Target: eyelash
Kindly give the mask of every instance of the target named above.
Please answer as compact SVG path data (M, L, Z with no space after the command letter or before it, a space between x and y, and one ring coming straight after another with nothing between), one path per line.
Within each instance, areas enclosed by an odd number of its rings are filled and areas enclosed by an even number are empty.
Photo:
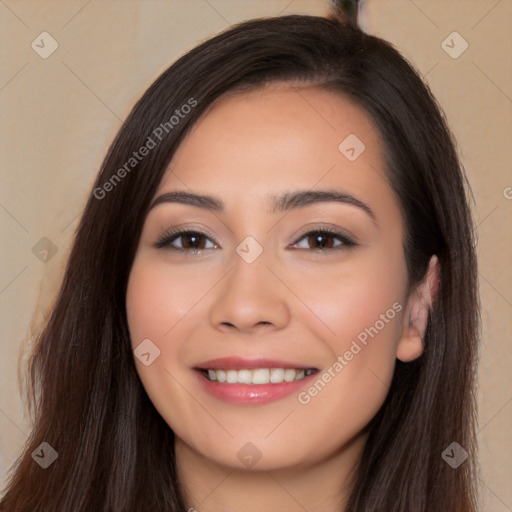
M196 254L202 251L211 250L211 248L207 249L185 249L172 246L171 243L185 235L198 235L209 239L218 245L218 241L212 236L199 230L172 228L165 232L162 236L153 246L157 248L167 248L184 253L192 253ZM293 245L295 245L308 236L313 235L329 235L341 241L341 245L328 249L310 249L313 251L324 254L330 251L342 249L349 249L358 245L354 239L345 234L331 228L326 227L324 228L319 228L303 232ZM308 250L306 249L293 249L296 250Z

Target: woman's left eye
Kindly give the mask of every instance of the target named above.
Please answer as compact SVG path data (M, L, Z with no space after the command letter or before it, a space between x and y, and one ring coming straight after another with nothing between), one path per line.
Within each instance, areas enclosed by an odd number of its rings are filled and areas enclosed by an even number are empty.
M295 245L302 240L305 240L307 244L317 245L316 252L325 252L328 250L352 247L358 245L352 238L344 234L334 231L323 229L317 229L303 234L299 240L293 245ZM334 239L336 239L340 242L338 245L334 245Z
M157 248L169 248L183 252L191 252L196 253L208 249L213 249L218 247L215 241L211 239L208 235L199 231L189 230L176 231L172 230L165 233L154 245ZM358 245L352 238L344 234L326 229L317 229L304 233L291 247L297 246L301 241L305 241L309 247L298 247L302 250L314 250L317 252L326 252L333 249L348 248ZM175 246L176 240L181 240L181 246ZM209 247L206 245L209 241L213 245ZM311 245L316 246L311 249ZM337 239L338 244L334 243Z

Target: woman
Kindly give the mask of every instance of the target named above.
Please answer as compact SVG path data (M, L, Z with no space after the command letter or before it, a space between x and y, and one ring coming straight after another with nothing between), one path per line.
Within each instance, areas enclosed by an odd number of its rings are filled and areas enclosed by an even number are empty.
M36 394L36 424L2 499L2 511L186 511L276 510L432 512L475 511L474 381L479 320L473 230L461 166L440 108L411 65L387 42L365 34L338 14L329 17L287 16L244 22L197 46L165 71L139 100L109 149L81 220L56 305L40 337L30 367Z

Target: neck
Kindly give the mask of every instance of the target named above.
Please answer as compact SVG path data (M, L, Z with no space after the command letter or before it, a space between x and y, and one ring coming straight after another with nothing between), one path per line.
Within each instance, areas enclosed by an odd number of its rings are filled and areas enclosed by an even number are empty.
M175 448L176 459L181 487L189 512L240 512L254 512L264 510L270 512L303 512L307 510L320 510L324 512L344 512L351 486L350 482L366 440L366 436L356 438L327 459L308 465L262 470L234 468L219 464L205 457L177 438Z

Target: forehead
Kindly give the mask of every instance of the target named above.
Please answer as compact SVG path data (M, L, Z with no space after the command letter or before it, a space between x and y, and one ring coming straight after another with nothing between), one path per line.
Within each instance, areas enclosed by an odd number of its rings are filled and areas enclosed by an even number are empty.
M278 195L282 190L322 188L338 189L364 197L367 201L378 201L389 208L396 207L392 192L385 178L383 144L371 118L363 109L340 95L315 87L296 87L280 84L228 96L217 101L196 124L181 144L173 158L159 188L159 193L174 189L191 189L197 192L207 192L223 197L228 205L243 194L244 201L260 203L262 207L269 207L269 195Z

